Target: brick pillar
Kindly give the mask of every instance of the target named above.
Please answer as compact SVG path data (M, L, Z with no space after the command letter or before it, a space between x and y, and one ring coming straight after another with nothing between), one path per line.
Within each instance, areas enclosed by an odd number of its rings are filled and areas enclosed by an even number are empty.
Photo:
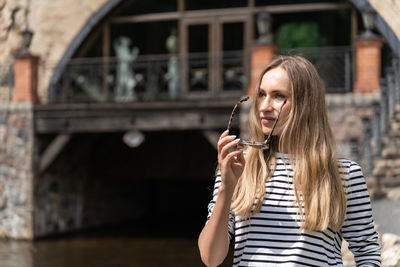
M250 86L248 90L248 93L250 96L253 95L255 87L256 87L259 77L261 73L269 63L276 54L277 48L277 46L272 44L255 44L251 49L251 75Z
M38 78L38 65L39 57L28 54L22 55L16 55L14 61L14 87L12 99L13 102L37 102L38 100L37 90Z
M356 40L356 80L354 88L354 92L367 94L372 93L379 92L380 85L379 84L379 79L381 75L381 50L383 42L381 39L376 39L372 40Z

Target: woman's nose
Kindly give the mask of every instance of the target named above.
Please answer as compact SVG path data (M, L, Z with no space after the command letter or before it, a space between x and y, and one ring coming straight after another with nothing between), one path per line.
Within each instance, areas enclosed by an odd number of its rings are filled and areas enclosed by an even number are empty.
M273 103L272 99L268 96L264 98L260 104L260 110L263 111L269 111L273 110Z

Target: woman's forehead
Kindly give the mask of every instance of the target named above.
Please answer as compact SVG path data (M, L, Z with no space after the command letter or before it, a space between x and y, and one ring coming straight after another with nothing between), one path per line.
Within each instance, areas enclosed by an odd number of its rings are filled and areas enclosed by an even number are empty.
M284 68L278 67L270 70L265 73L262 78L260 86L260 89L267 90L290 90L291 88L291 83L289 77L289 76Z

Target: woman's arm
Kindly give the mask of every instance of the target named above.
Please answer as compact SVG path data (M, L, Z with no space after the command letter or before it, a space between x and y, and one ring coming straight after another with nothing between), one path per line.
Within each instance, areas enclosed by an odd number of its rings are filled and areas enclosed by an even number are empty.
M226 130L221 136L218 143L218 160L220 168L220 176L217 176L214 199L215 205L212 206L211 215L207 223L200 234L198 242L201 258L205 265L210 266L217 266L223 262L229 250L229 233L228 229L231 203L233 194L238 180L241 175L242 174L245 162L242 149L231 151L234 147L238 145L238 139L235 140L235 136L228 136L228 132Z
M217 200L207 223L203 229L199 237L198 244L202 260L205 265L210 267L212 266L216 266L222 263L226 257L229 250L229 228L228 230L230 212L230 208L233 191L232 190L221 185L218 190Z
M342 235L349 243L349 248L354 255L355 261L357 266L381 266L381 249L378 240L378 235L375 229L374 221L372 215L372 209L370 203L370 199L365 180L360 167L357 163L351 162L349 167L350 171L346 189L347 199L347 208L345 221L342 227Z

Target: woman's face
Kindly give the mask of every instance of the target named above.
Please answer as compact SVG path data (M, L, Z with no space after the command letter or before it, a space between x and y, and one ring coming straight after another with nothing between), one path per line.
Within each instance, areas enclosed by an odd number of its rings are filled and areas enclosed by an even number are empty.
M273 135L280 136L284 124L287 120L290 112L292 103L291 94L291 83L287 73L281 66L267 71L262 78L258 95L257 103L258 113L263 133L268 136L278 115L280 109L285 99L287 100L286 104L283 107L278 121L274 130Z

